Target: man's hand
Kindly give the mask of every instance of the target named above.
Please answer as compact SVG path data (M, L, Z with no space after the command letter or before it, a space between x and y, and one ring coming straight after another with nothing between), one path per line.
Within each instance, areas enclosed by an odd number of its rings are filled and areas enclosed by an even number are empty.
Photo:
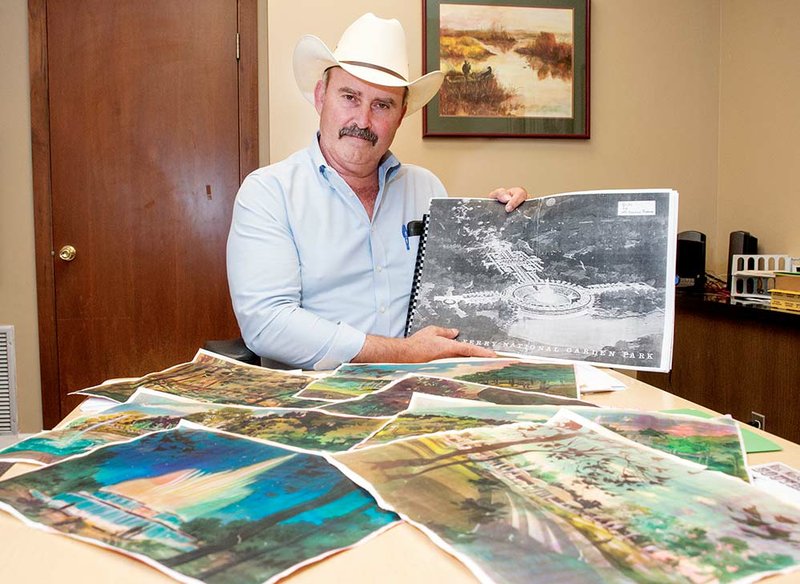
M502 203L505 203L505 208L507 212L511 212L524 202L528 197L527 191L521 187L512 187L508 188L498 188L492 191L488 196L497 200Z
M409 337L402 339L382 337L373 335L368 335L365 343L361 350L351 361L361 363L378 362L419 363L437 359L456 357L480 357L489 358L496 357L496 353L490 350L467 343L455 341L459 330L434 326L427 326Z

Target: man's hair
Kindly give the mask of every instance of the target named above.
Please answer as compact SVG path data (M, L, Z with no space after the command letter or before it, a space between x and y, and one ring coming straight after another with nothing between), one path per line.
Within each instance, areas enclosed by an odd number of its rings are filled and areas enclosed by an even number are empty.
M323 92L327 91L327 87L329 79L329 73L331 69L340 67L337 65L325 69L322 75ZM406 86L403 93L402 105L404 108L407 104L407 102L409 91L408 87Z

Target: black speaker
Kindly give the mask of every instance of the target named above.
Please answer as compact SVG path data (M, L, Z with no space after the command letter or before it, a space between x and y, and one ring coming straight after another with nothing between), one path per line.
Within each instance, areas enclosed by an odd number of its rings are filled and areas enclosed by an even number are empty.
M757 247L758 239L745 231L732 231L729 237L728 262L727 279L727 289L730 290L731 284L732 274L734 270L733 261L733 256L743 254L752 255L757 254Z
M696 231L679 232L677 238L676 262L677 282L677 287L699 292L703 292L705 285L706 237L703 233Z

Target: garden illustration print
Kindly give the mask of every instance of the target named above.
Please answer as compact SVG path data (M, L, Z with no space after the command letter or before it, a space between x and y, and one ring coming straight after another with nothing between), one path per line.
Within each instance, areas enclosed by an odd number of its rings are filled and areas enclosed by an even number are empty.
M106 398L121 402L128 400L138 388L144 387L198 401L255 407L314 407L315 403L296 399L291 396L313 381L313 377L249 365L200 349L191 362L183 363L159 372L151 373L137 379L104 384L80 390L74 393Z
M800 562L800 509L754 488L744 481L639 445L565 410L545 424L518 424L445 432L334 455L349 475L371 491L385 508L394 510L430 535L434 541L463 561L483 582L713 582L750 581L771 573L796 570Z
M50 466L0 482L0 507L31 523L126 552L176 577L184 576L207 582L269 583L305 564L352 545L396 521L396 515L380 510L371 498L322 457L296 450L204 430L181 428L153 433L129 442L107 446Z
M569 405L568 409L630 440L702 465L711 470L717 470L749 482L744 451L737 423L731 418L724 417L708 420L686 415L574 406ZM542 405L535 406L523 405L507 406L425 394L415 392L406 410L390 420L367 440L361 443L360 447L388 442L402 438L438 432L445 428L451 430L520 422L544 423L565 406Z
M501 404L513 404L536 405L545 404L594 406L589 402L531 391L509 389L450 379L444 379L410 374L370 394L366 394L354 399L342 401L324 406L323 411L353 416L375 417L377 418L394 416L407 408L415 392L426 393Z
M341 451L352 447L374 432L383 423L372 418L337 415L314 409L261 408L228 407L224 405L187 401L151 390L140 388L127 402L110 408L102 412L76 418L61 429L43 432L0 450L0 461L22 461L37 464L49 464L106 444L124 441L155 431L177 427L181 420L243 436L276 442L284 445L316 451Z
M349 399L370 393L407 374L415 374L460 380L498 387L534 391L572 398L580 398L576 382L574 365L534 363L511 359L472 359L453 359L423 363L371 363L367 364L343 363L334 373L309 384L294 397L305 399L316 399L330 401Z

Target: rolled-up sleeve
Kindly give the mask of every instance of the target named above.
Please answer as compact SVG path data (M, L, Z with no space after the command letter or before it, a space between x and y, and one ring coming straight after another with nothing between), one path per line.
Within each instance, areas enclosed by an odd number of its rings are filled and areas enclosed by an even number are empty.
M364 333L345 323L326 320L302 307L301 265L288 217L281 183L268 175L254 173L246 178L237 194L227 246L227 266L229 286L235 314L246 345L257 354L305 369L328 369L352 359L362 348L366 338Z

